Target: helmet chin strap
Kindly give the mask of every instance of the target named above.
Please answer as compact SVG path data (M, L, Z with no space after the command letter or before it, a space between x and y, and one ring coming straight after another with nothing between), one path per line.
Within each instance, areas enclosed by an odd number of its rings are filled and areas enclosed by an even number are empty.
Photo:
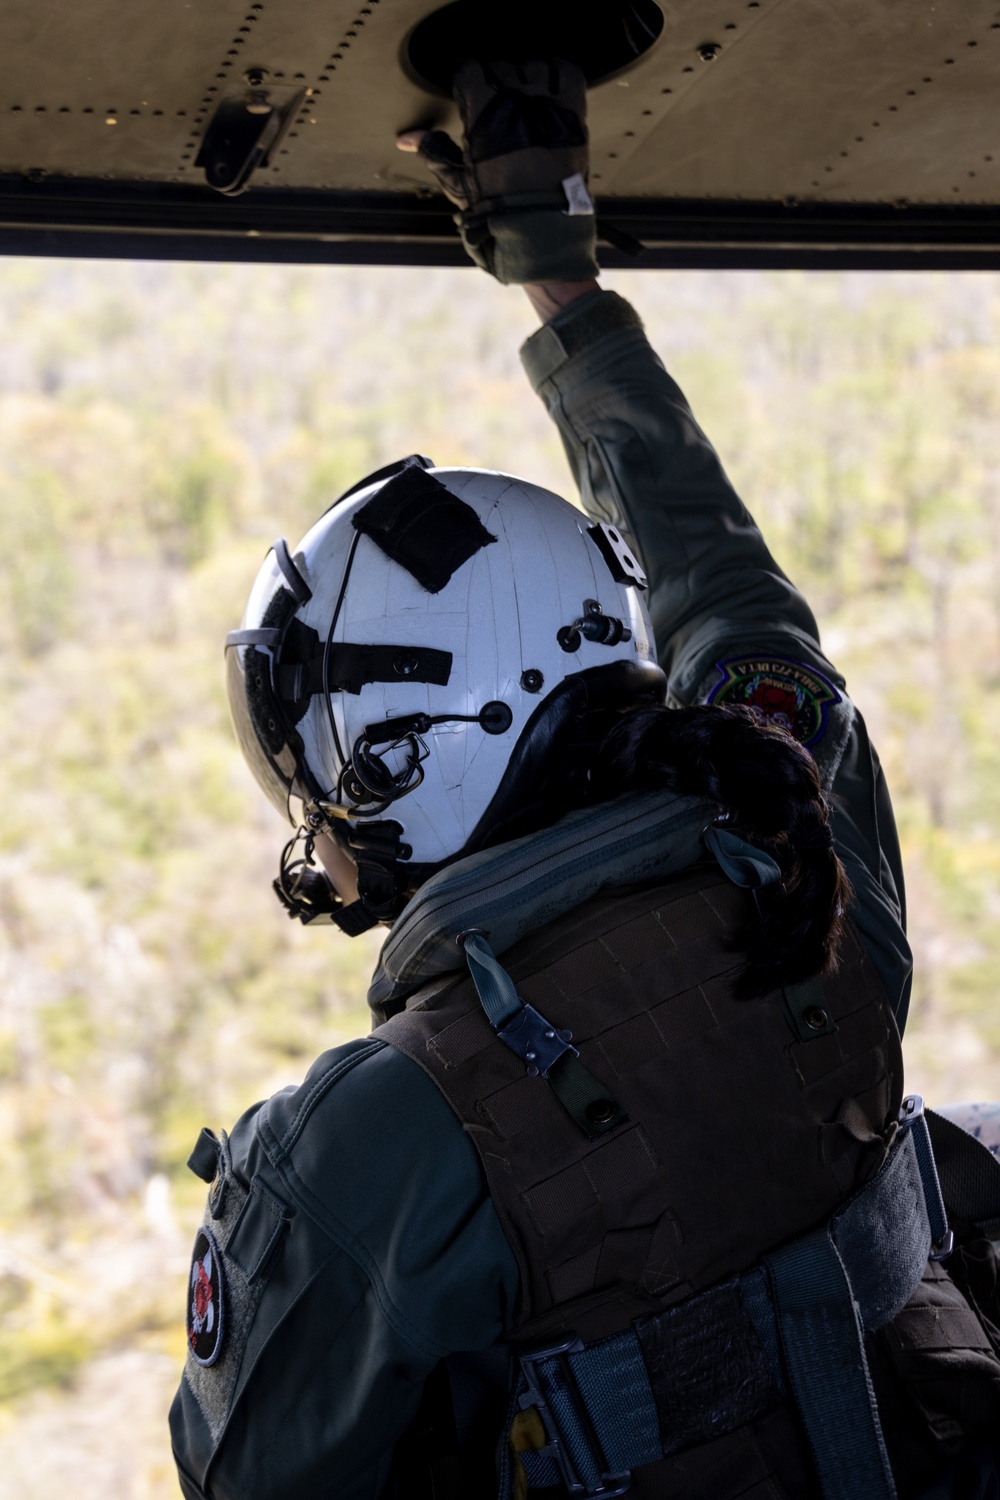
M396 820L380 820L362 822L352 827L347 838L348 847L357 865L359 899L342 912L345 918L358 907L363 908L351 920L352 926L363 914L367 919L363 931L379 922L393 921L398 914L404 901L398 865L411 857L412 847L401 842L402 826ZM350 932L352 927L341 922L342 931Z
M346 844L357 867L358 900L345 904L327 875L315 866L315 841L319 830L301 827L283 849L278 877L272 886L290 918L296 918L305 925L335 925L349 936L356 936L383 922L391 922L398 914L403 900L397 862L410 858L411 847L401 842L402 826L392 820L365 822L347 832ZM296 847L303 842L302 854L296 857Z

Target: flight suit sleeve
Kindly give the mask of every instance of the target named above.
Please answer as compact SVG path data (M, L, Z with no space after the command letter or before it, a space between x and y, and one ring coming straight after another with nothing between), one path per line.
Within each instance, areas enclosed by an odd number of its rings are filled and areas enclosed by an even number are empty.
M477 1154L441 1093L414 1063L381 1041L371 1037L323 1055L299 1088L284 1091L248 1112L219 1147L218 1168L187 1281L189 1360L170 1415L174 1452L185 1500L378 1500L385 1492L397 1441L414 1418L428 1375L445 1356L488 1349L510 1323L518 1286L517 1267L493 1208Z
M637 550L649 579L648 603L670 703L745 703L788 727L813 753L832 804L835 836L857 896L852 915L862 931L902 1029L909 998L911 959L905 936L903 877L894 820L882 771L860 715L846 692L845 681L822 651L817 623L807 601L780 569L679 388L649 345L637 312L614 292L595 292L572 303L526 342L521 356L530 379L557 425L587 514L622 531Z

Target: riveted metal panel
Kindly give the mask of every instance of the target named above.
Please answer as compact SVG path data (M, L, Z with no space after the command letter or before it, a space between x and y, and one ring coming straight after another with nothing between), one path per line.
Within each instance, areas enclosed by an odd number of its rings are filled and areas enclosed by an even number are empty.
M418 159L395 151L394 134L414 124L458 129L454 106L423 88L403 62L407 37L436 6L425 0L140 0L8 0L0 9L0 250L172 254L266 258L461 261L450 213ZM994 97L1000 72L1000 0L662 0L664 34L632 68L591 90L592 185L603 215L642 237L650 248L640 264L906 264L1000 264L1000 121ZM221 101L247 99L246 74L259 68L286 127L241 198L223 199L206 186L198 161L206 129ZM596 2L578 10L581 26L600 8ZM621 253L605 250L604 263L621 263Z

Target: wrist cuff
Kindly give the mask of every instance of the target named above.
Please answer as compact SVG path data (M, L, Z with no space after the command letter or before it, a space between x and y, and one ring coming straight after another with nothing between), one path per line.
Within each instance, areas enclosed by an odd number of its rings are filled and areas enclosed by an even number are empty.
M577 353L613 333L628 329L643 329L639 315L629 303L615 292L601 290L577 299L526 340L520 352L523 365L534 388L538 390L560 365Z
M569 216L561 210L541 207L498 212L484 216L480 212L462 214L460 224L463 240L472 258L503 284L516 284L587 280L598 275L595 253L595 225L592 215Z

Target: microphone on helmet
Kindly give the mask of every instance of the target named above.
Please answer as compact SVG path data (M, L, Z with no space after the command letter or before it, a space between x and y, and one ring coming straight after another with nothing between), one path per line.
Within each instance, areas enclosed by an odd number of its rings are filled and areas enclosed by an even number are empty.
M366 726L355 742L350 761L344 772L342 787L349 797L362 804L373 799L378 803L377 809L356 809L359 816L369 816L418 787L423 779L422 763L429 753L422 737L435 725L454 722L478 723L487 734L496 735L506 732L513 722L513 712L506 703L493 699L473 715L451 714L431 715L424 713L388 718L380 723ZM384 756L396 750L404 750L406 758L401 770L393 771ZM377 751L376 746L386 746L385 751Z

